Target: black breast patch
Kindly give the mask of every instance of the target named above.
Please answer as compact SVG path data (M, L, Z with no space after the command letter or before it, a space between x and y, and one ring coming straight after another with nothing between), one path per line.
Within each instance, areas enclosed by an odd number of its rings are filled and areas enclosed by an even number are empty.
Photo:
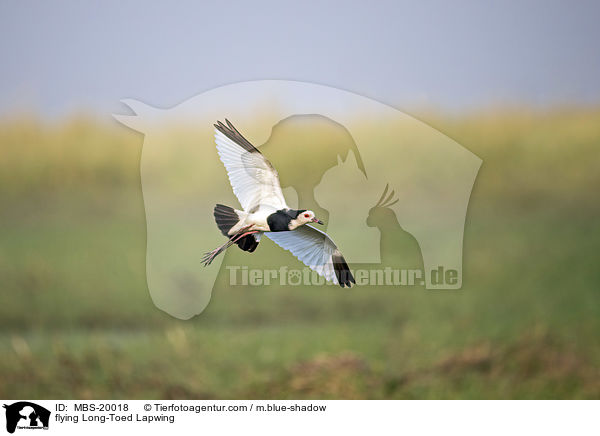
M299 214L306 210L302 210L284 209L275 212L267 217L267 223L269 227L270 231L274 232L285 231L289 231L289 225L292 220L298 217Z

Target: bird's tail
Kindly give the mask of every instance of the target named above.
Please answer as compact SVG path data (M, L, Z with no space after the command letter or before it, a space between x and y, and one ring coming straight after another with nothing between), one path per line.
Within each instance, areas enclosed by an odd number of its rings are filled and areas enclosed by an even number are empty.
M230 236L236 232L238 226L245 217L247 213L240 211L236 210L228 206L220 204L217 204L214 208L214 215L216 223L222 234L226 236Z
M215 258L236 243L243 251L253 252L256 248L260 240L260 235L258 231L249 229L253 226L243 224L247 215L244 211L239 211L225 205L217 204L214 209L214 216L218 227L224 235L229 237L229 240L220 246L209 252L205 253L201 261L206 266L210 265Z
M247 217L247 213L242 211L236 210L228 206L220 204L217 204L214 209L214 215L217 226L225 236L232 237L238 234L243 230L245 217ZM235 240L235 243L244 251L252 252L257 248L260 238L257 234L251 234Z

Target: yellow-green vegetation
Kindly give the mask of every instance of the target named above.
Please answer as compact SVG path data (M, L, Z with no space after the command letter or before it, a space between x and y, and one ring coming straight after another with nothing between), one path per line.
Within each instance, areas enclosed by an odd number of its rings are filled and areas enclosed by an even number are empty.
M421 288L263 288L218 286L205 313L189 321L179 321L161 312L152 303L145 282L145 220L139 172L143 136L118 125L83 117L53 124L23 117L0 122L0 398L583 398L600 398L600 276L599 261L600 110L585 108L560 108L550 111L502 110L452 117L428 113L418 117L474 152L484 160L473 190L465 229L463 290L457 291L427 291Z

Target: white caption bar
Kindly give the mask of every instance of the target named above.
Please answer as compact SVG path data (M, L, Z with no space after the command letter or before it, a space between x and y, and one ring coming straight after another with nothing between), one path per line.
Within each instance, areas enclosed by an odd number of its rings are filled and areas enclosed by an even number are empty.
M104 435L108 432L156 435L174 431L195 430L207 434L248 434L273 435L342 434L346 435L385 434L414 434L507 435L533 434L556 435L572 434L583 435L600 435L600 426L597 416L599 401L319 401L176 401L50 401L4 400L2 424L8 432L24 436L28 434L45 435L57 434L64 435ZM42 433L30 431L46 429Z

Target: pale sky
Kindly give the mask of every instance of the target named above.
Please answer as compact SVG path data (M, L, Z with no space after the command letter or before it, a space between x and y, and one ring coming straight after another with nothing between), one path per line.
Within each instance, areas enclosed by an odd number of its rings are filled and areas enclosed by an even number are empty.
M327 2L239 1L214 2L72 1L0 1L0 116L27 109L49 117L64 116L82 108L102 116L124 111L119 99L134 98L159 107L170 107L211 88L240 81L260 79L284 79L306 81L345 89L403 109L424 106L453 111L481 107L499 103L544 106L563 103L600 103L600 1L410 1Z

